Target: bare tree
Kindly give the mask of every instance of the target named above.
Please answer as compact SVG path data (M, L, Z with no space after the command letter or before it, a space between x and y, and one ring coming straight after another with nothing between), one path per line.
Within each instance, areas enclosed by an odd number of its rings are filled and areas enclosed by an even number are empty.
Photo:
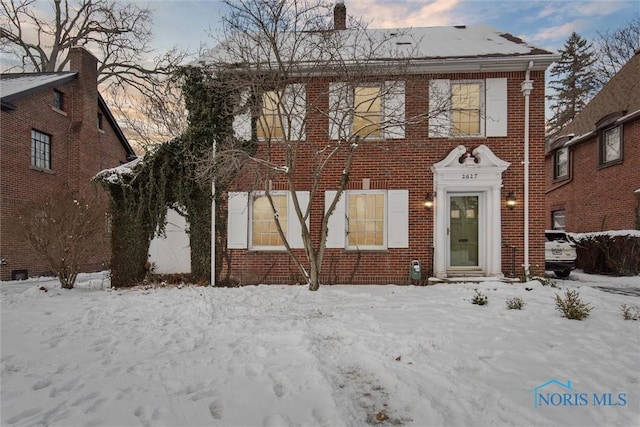
M174 48L162 54L155 54L151 46L152 10L133 3L108 0L51 0L49 11L42 7L43 3L35 0L2 0L0 11L0 37L3 41L1 52L7 59L8 71L58 72L67 69L69 60L69 49L75 46L84 46L95 54L98 59L98 83L123 96L122 105L134 101L136 106L145 100L158 99L157 94L165 85L167 76L189 56L188 52ZM146 122L160 116L152 114L144 118ZM168 124L170 130L176 131L174 124ZM139 107L131 107L136 111L141 112ZM144 128L136 133L143 134Z
M640 47L640 17L636 17L625 26L613 31L598 32L598 35L595 41L595 54L596 60L592 67L595 73L599 88L609 81L617 72L636 52Z
M224 18L225 37L211 53L205 67L213 74L232 82L244 91L235 124L245 138L259 141L255 155L242 150L219 148L215 159L208 165L211 173L224 174L228 167L244 167L244 184L266 196L282 243L311 290L319 288L330 219L348 182L352 166L360 147L366 144L373 146L380 140L404 137L404 124L424 120L447 109L448 97L438 106L418 117L405 117L404 75L416 43L397 43L407 36L401 33L368 31L362 22L350 19L349 29L335 30L330 19L333 5L319 0L308 1L262 0L224 0L231 13ZM294 251L279 212L281 208L272 193L275 187L287 187L296 216L286 221L298 221L304 253ZM312 234L308 227L313 203L325 202L320 191L333 184L319 231ZM316 127L319 120L330 122L322 137L307 138L307 130Z
M103 246L109 244L102 237L106 230L106 202L93 189L89 188L82 193L76 193L68 190L26 203L21 207L15 220L16 225L22 232L26 242L47 264L57 276L62 288L71 289L74 285L78 272L96 253L100 253Z

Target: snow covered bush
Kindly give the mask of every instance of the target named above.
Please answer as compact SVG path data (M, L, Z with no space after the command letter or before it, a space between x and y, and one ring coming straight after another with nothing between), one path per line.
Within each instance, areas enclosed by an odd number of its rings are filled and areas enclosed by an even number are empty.
M577 290L571 290L567 289L563 298L557 294L555 295L556 309L562 313L565 318L576 320L581 320L588 317L593 307L589 306L589 304L582 301Z
M506 304L508 309L514 309L521 310L525 304L525 303L522 298L516 297L512 298L510 298L506 300Z
M634 230L621 230L596 233L573 234L572 236L576 242L577 260L577 267L588 273L603 273L624 276L631 276L640 274L640 231Z
M472 304L481 305L487 305L488 303L488 297L476 289L475 290L475 294L472 300Z
M632 306L629 306L625 304L621 305L621 309L624 320L640 320L640 307L636 305Z

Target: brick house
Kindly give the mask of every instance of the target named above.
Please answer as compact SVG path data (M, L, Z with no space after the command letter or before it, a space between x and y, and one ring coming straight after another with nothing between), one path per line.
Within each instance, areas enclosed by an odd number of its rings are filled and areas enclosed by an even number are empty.
M115 166L134 158L135 154L97 89L97 59L81 47L70 50L70 72L11 74L0 74L1 112L0 173L1 202L0 211L0 280L10 280L49 273L48 268L27 245L16 230L6 226L10 218L14 217L20 204L63 189L77 191L86 186L96 173L106 168ZM105 253L96 253L90 264L82 267L87 271L103 268L110 258L108 239L104 247Z
M567 126L548 145L545 162L546 172L546 226L550 229L565 229L572 232L589 232L611 230L640 229L640 51L638 51Z
M309 223L311 238L318 240L320 225L340 179L344 163L338 162L313 199L308 190L315 150L336 143L338 126L352 126L364 116L374 124L396 114L397 123L361 145L352 165L348 183L330 219L321 283L408 283L412 261L421 263L421 277L518 277L524 267L544 268L544 112L545 70L557 56L485 25L402 29L403 40L396 40L393 30L368 30L364 38L388 37L390 44L416 43L409 71L400 75L378 73L362 85L347 84L327 75L283 88L306 94L306 102L299 108L305 128L299 134L304 141L298 154L297 197L305 207L311 204ZM229 195L227 245L231 253L231 277L243 283L297 283L301 277L278 238L264 194L241 180ZM291 247L304 257L300 227L292 211L291 197L286 182L276 180L270 183L280 218L288 218L285 233ZM382 91L386 86L395 88L359 116L353 100L373 87ZM430 111L436 101L435 93L445 94L451 109L426 121L401 121ZM334 10L334 31L349 32L345 25L346 9L340 0ZM259 123L268 123L268 94L263 96L262 115L252 125L260 140ZM340 124L329 115L313 113L322 110L344 114ZM258 141L258 152L268 149ZM370 58L378 64L388 58ZM332 95L342 90L347 94L342 97ZM287 126L296 126L295 116ZM393 112L387 112L388 105L396 107Z

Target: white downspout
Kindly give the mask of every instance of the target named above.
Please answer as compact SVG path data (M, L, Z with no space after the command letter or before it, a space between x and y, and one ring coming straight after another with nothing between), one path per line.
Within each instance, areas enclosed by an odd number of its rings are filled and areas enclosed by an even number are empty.
M216 223L216 207L215 194L216 190L215 181L215 175L212 179L211 190L212 194L211 209L211 273L210 286L215 286L215 272L216 236L216 229L215 231ZM213 159L215 159L216 153L216 142L215 137L212 145L213 155Z
M523 266L526 279L528 280L530 276L529 247L529 166L530 162L529 155L529 125L530 95L533 88L533 82L530 78L530 73L533 67L533 61L529 61L525 79L521 84L521 90L525 98L524 117L524 204L524 262Z

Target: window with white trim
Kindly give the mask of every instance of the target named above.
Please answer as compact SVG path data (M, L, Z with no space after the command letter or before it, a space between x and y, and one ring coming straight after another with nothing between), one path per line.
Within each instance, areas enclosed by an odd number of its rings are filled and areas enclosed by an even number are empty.
M250 245L253 249L261 247L266 248L283 247L283 242L277 228L276 222L274 217L277 216L286 239L287 235L288 210L287 206L287 194L272 194L273 209L266 194L253 194L251 201L251 240Z
M305 131L306 111L306 89L304 84L287 84L284 89L264 91L259 97L259 114L256 121L255 130L258 140L280 140L301 141L306 139ZM243 139L249 139L251 134L251 112L247 112L234 117L234 132Z
M228 200L227 247L231 249L274 250L284 250L284 245L278 232L274 217L274 212L264 192L230 192ZM279 220L285 237L291 248L303 248L302 227L295 212L294 197L290 191L272 191L271 194L274 202L275 212ZM309 202L310 192L306 191L299 191L295 193L302 213L306 211ZM306 223L307 227L309 222L307 217Z
M346 191L347 215L347 249L381 249L386 247L386 192L380 191Z
M329 132L331 140L347 140L355 136L379 139L400 139L405 138L405 81L387 81L375 83L362 83L355 85L344 82L334 82L329 85Z
M327 248L339 248L351 250L381 250L389 248L408 248L409 241L408 228L409 190L346 190L341 195L336 204L335 208L328 221ZM325 211L326 213L336 197L336 191L325 191Z
M567 178L569 174L569 151L568 147L564 147L559 149L555 151L554 158L554 179L560 179Z
M33 129L31 131L31 165L37 168L46 169L51 169L51 136L37 130Z
M262 94L261 101L261 114L258 120L257 127L257 137L262 140L274 139L282 139L284 136L284 131L282 123L282 117L284 113L282 106L282 91L267 91Z
M611 164L620 162L622 159L622 125L615 126L605 129L601 132L600 145L600 164L603 165Z
M469 136L477 136L482 134L481 124L482 86L481 82L477 81L456 81L451 83L451 132L458 135Z
M507 78L489 78L482 80L462 80L434 79L429 82L429 137L502 137L507 136L508 113L507 96Z

